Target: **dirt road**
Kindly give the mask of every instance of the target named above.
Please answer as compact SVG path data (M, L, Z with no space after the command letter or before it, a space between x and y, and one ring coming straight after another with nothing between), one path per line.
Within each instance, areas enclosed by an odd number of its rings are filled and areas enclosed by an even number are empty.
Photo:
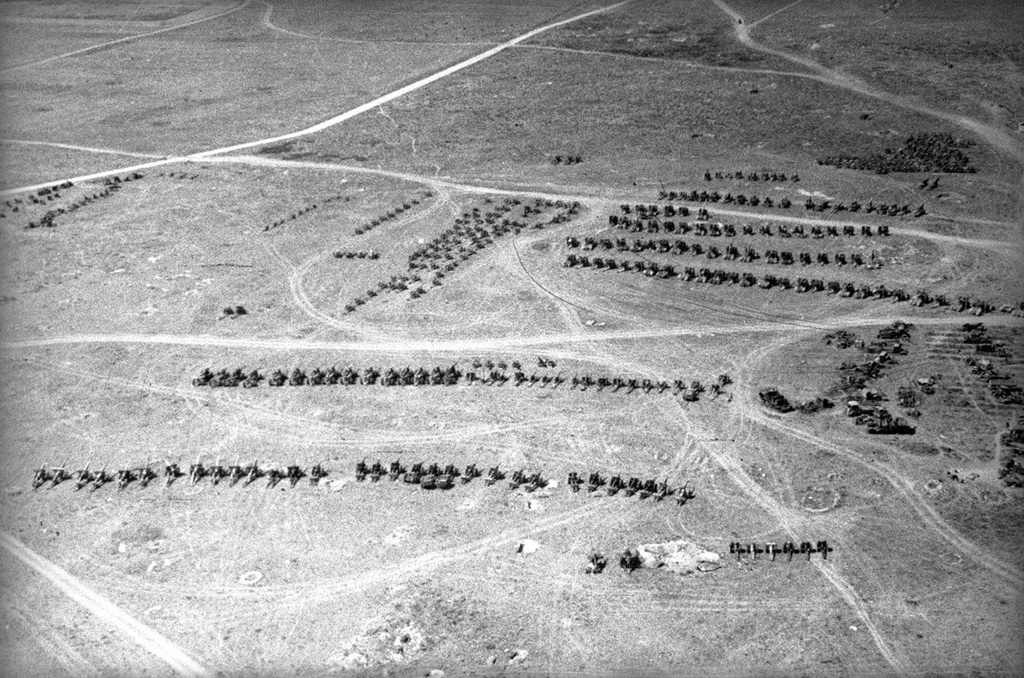
M741 334L801 330L827 331L846 328L883 325L892 322L891 314L878 317L845 317L826 322L810 322L792 323L775 321L700 328L666 327L662 329L630 331L604 331L597 329L583 335L573 333L516 337L502 337L465 340L436 340L393 337L378 342L356 341L313 341L297 339L254 339L219 337L206 335L146 334L86 334L8 341L0 343L2 350L14 350L76 344L141 344L264 349L275 351L342 351L379 353L444 352L460 352L513 349L596 341L617 341L689 336L712 336L720 334ZM963 325L965 317L957 314L938 318L908 318L910 322L920 326ZM988 326L1021 326L1022 320L1012 316L992 316L985 319Z
M632 1L623 0L614 4L580 14L536 28L473 56L324 121L297 131L273 137L195 153L179 158L172 158L75 177L63 178L40 184L9 189L0 191L0 197L34 191L44 187L49 187L69 181L78 183L146 169L184 160L198 160L282 142L318 133L390 102L494 56L510 48L545 32L595 15L613 10ZM102 45L86 49L99 49Z
M826 83L909 110L948 121L981 137L995 149L1013 158L1024 168L1024 144L1005 131L965 116L943 111L911 99L875 88L857 77L828 68L811 59L768 47L757 42L750 36L750 30L755 24L748 24L742 15L723 0L710 0L735 21L734 28L738 41L748 48L783 59L807 68L821 76Z
M120 44L184 28L219 18L239 10L250 4L253 0L245 0L244 2L226 10L210 16L206 16L184 23L144 33L132 35L88 47L57 55L29 63L21 64L0 70L0 74L16 71L38 66L58 60L97 51Z
M213 675L168 639L138 621L113 603L90 589L65 570L31 550L20 541L6 532L0 532L0 545L17 559L50 581L54 586L105 622L169 665L178 675L199 678L204 678Z
M645 192L616 193L612 195L585 191L586 187L561 187L555 190L542 190L469 184L412 173L310 161L297 161L247 155L207 158L207 162L247 164L257 166L335 171L362 174L369 174L428 185L436 189L447 189L471 194L500 195L551 200L579 201L589 205L610 208L617 207L621 203L631 203L649 200L651 196ZM765 220L790 224L813 226L855 227L868 226L873 228L878 225L870 222L795 216L775 210L771 211L728 209L713 203L709 208L712 218L720 216ZM1006 252L1019 248L1019 243L1008 241L962 237L933 233L919 228L891 227L891 233L958 245Z
M131 157L154 159L165 159L169 156L164 156L153 154L142 153L113 149L108 149L52 142L10 139L0 139L0 144L30 145L41 146L100 154L121 155Z

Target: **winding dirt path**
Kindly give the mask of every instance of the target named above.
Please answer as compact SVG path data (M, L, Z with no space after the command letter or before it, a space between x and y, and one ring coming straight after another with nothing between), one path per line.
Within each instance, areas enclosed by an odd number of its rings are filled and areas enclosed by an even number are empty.
M535 198L550 200L574 200L608 208L622 203L647 202L651 196L645 192L602 193L586 192L580 187L566 187L570 190L550 191L470 184L412 173L313 161L295 161L247 155L204 159L210 162L286 168L321 170L374 175L424 184L438 189L445 188L466 193ZM775 210L771 212L723 208L713 203L709 208L712 217L723 216L814 226L852 226L858 229L862 226L877 227L873 222L796 216ZM932 233L922 229L894 226L889 229L894 234L1003 252L1016 251L1019 247L1019 242L964 237Z
M844 601L851 607L871 636L882 657L899 673L905 673L907 666L905 659L899 656L871 618L863 600L853 587L837 570L834 564L821 560L814 560L814 566L837 591ZM799 540L799 531L784 508L766 491L750 477L735 458L709 448L708 453L728 474L731 479L757 504L775 518L791 539Z
M472 184L412 173L323 162L289 160L249 155L234 155L222 157L203 157L202 162L234 164L269 167L302 169L376 175L429 186L439 191L450 190L479 195L497 195L555 200L572 200L605 207L648 200L650 196L643 192L626 192L609 195L606 190L601 196L595 192L586 192L586 187L563 187L569 190L545 190ZM813 226L855 227L870 226L874 228L877 224L869 222L796 216L776 211L771 212L722 208L716 204L712 206L712 217L723 216ZM937 242L984 249L1016 256L1021 248L1018 240L996 240L940 234L917 228L893 226L889 228L892 234L925 239ZM94 176L108 176L126 171L175 163L187 163L197 161L193 156L172 157L152 156L126 151L100 149L49 142L1 140L10 142L59 147L91 152L163 158L150 163L103 173ZM0 197L54 185L57 181L30 187L0 191ZM975 222L998 226L1013 226L1013 224L988 220L970 220ZM955 222L959 219L942 219Z
M875 459L866 460L853 451L758 412L756 407L751 407L747 414L753 420L767 427L834 453L869 470L885 479L913 510L921 522L970 559L1016 589L1024 585L1024 575L1019 569L988 553L962 536L939 515L917 490L911 480L890 465Z
M749 32L756 24L748 24L742 15L723 0L709 0L734 20L734 28L738 41L748 48L786 60L804 67L821 76L826 83L912 111L950 122L981 137L994 148L1013 158L1024 168L1024 144L1004 130L986 124L966 116L940 110L909 98L878 89L857 77L828 68L811 59L768 47L753 40Z
M736 486L776 522L777 526L784 530L792 540L799 541L805 517L797 510L788 508L753 479L735 456L718 450L715 446L699 445L711 460L724 470ZM883 635L873 620L864 600L833 563L816 559L814 566L833 587L846 604L852 609L869 633L883 659L899 674L906 673L908 661ZM678 418L684 421L687 432L687 444L678 450L668 470L670 477L677 477L688 464L692 464L693 453L698 445L698 439L708 439L708 435L701 425L687 416L685 404L672 400L672 404L678 413ZM738 380L734 385L735 389L743 387L745 368L792 341L793 334L787 334L749 354L737 374ZM662 380L666 376L646 370L644 376ZM808 334L807 328L799 328L798 337Z

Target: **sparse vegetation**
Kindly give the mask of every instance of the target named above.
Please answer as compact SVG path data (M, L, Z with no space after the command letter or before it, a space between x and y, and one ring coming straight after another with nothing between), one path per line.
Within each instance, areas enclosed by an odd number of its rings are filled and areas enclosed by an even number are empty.
M1020 146L1017 139L1020 7L1012 3L820 3L648 0L607 8L558 0L520 3L247 3L162 6L70 0L60 3L2 2L4 111L0 252L4 509L0 521L11 562L5 657L11 675L157 671L173 648L161 641L143 664L133 646L150 626L197 663L194 674L523 675L544 674L997 675L1024 663L1015 592L1024 580L1024 420L1024 306L1018 266ZM139 622L106 643L111 600ZM81 597L96 614L67 614Z

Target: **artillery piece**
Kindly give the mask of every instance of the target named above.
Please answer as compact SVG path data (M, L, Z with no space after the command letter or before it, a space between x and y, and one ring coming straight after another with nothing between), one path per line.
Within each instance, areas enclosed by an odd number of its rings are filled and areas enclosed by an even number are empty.
M767 406L779 412L784 413L791 412L794 408L784 396L774 387L769 387L759 391L759 396L762 402Z
M588 574L600 574L607 567L607 561L606 557L599 553L592 554L584 571Z
M318 485L320 480L327 476L328 472L318 463L313 466L309 475L311 485Z
M169 486L178 478L184 475L177 463L169 463L165 465L164 470L165 486Z

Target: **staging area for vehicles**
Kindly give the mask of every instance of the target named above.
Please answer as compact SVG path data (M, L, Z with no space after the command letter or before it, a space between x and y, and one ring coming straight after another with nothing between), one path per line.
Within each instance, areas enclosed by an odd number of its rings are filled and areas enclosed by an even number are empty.
M1001 673L1024 664L1020 649L1024 348L1021 205L1020 95L993 71L991 89L980 95L962 66L939 71L953 8L738 1L575 3L545 0L487 9L475 3L202 2L156 8L107 0L100 3L10 3L2 11L0 204L2 421L3 643L19 675L152 674L555 675L852 675ZM957 58L987 73L991 56L1015 49L985 8L977 11ZM862 63L888 63L860 40L868 25L905 44L906 90Z

